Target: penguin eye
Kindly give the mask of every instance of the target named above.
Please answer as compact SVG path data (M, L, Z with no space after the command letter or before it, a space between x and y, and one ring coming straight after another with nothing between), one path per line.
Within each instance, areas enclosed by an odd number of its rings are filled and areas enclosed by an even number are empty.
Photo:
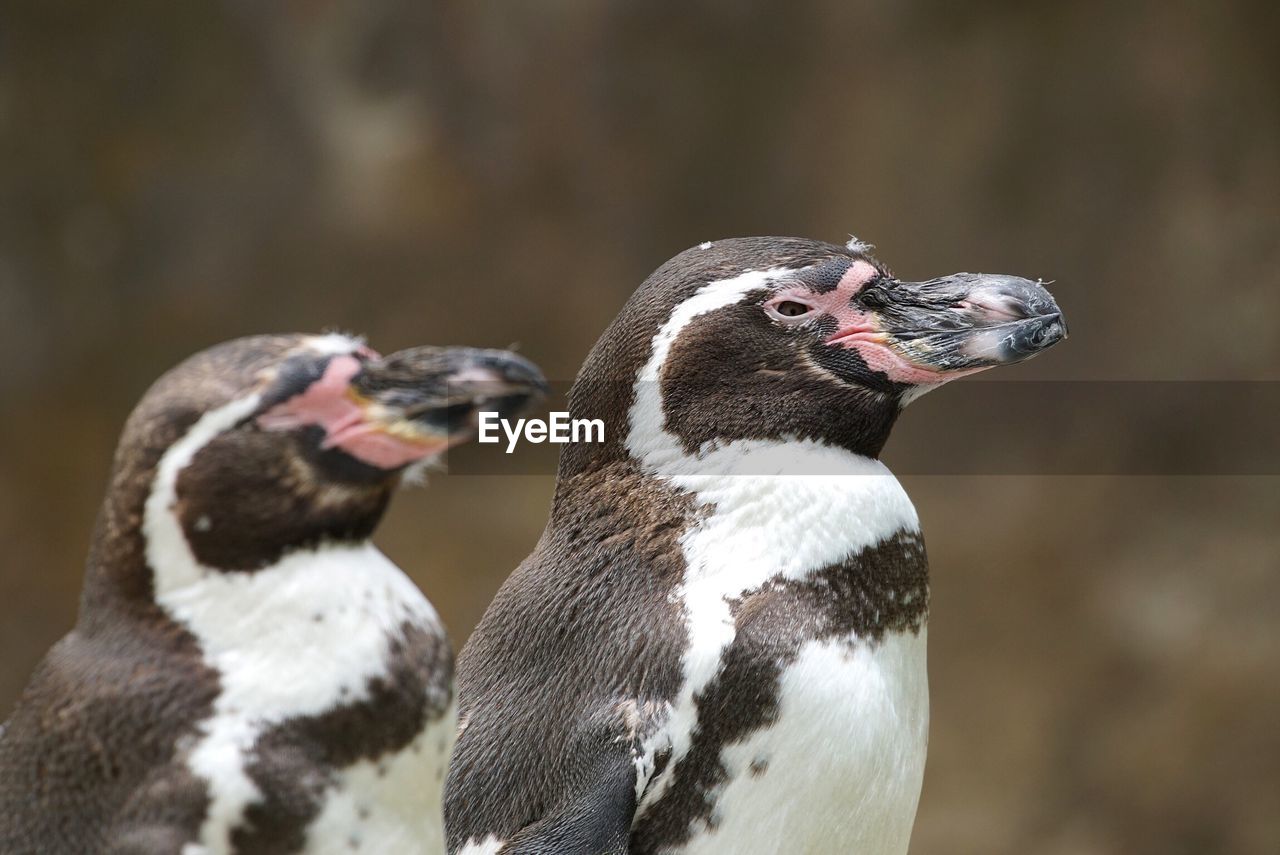
M812 307L802 302L795 300L785 299L765 306L768 313L779 320L801 318L814 311Z

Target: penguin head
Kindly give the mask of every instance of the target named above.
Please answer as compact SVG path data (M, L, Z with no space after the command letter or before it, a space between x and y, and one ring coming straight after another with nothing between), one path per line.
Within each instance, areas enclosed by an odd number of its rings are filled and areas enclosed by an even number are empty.
M355 338L333 334L249 337L225 343L191 357L157 381L129 418L119 444L105 525L117 534L140 522L149 562L165 561L164 554L192 555L199 566L223 571L255 570L273 563L289 551L328 542L359 541L370 535L406 468L435 459L444 450L471 437L481 408L511 414L545 390L545 382L534 365L509 352L460 348L418 347L382 357Z
M593 351L570 397L578 415L621 418L614 434L623 438L613 452L641 459L693 458L737 440L809 440L873 457L879 454L901 409L921 394L952 379L1033 356L1066 336L1065 320L1050 293L1039 283L1013 276L962 273L919 282L899 280L857 240L843 246L802 239L763 237L725 240L693 247L665 263L640 287ZM576 467L609 450L574 448L568 462Z

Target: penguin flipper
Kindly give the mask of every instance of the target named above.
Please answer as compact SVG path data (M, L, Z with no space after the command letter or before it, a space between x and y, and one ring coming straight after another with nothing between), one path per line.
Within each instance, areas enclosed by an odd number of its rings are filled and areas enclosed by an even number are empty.
M612 751L598 757L592 768L581 778L583 785L554 811L513 836L500 851L504 855L627 855L631 827L636 807L635 768L629 755L619 751Z
M205 786L185 765L173 763L149 773L145 780L132 794L112 824L105 851L111 855L179 855L185 846L198 838L207 805Z

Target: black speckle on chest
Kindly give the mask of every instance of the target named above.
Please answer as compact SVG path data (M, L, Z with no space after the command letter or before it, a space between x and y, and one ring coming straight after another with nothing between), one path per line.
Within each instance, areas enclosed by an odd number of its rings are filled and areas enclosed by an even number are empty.
M362 760L376 760L407 748L428 725L445 713L451 700L452 654L447 638L431 629L405 623L391 643L385 673L369 680L362 700L339 705L321 714L291 719L274 726L258 737L246 770L264 797L246 809L243 824L231 834L236 855L263 855L302 851L308 826L321 812L326 794L340 771Z
M869 549L799 580L775 579L731 602L736 637L724 652L718 673L695 699L698 717L690 748L674 767L671 786L644 815L633 831L631 851L637 855L660 852L687 843L697 827L715 827L714 792L729 774L721 761L722 748L746 739L777 721L781 676L807 642L840 639L852 644L877 644L891 633L918 633L927 618L929 593L926 555L920 535L902 532Z

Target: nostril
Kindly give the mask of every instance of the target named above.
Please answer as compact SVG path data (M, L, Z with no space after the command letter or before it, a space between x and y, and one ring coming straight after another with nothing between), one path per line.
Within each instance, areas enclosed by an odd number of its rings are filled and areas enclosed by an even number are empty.
M888 300L886 295L879 288L867 288L856 297L867 307L875 309L883 308L888 305Z

